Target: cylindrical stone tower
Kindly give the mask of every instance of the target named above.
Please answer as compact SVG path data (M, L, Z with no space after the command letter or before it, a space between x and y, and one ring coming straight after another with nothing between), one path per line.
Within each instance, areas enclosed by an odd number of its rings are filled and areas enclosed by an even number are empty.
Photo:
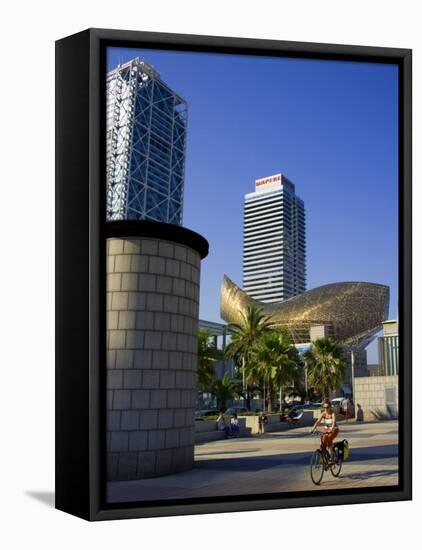
M193 466L194 431L194 412L197 395L197 341L200 271L200 260L208 254L208 242L198 234L179 226L147 221L123 221L107 223L107 477L109 481L148 478L188 470Z

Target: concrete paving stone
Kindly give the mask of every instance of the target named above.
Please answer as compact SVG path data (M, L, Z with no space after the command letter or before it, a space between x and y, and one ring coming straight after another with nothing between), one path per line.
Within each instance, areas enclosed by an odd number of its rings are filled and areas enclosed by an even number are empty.
M121 285L121 290L124 291L137 291L138 289L138 283L139 275L136 273L124 273L122 274Z
M156 256L150 256L149 261L149 272L154 274L161 275L165 274L166 270L166 265L165 258L163 258Z
M186 393L185 391L181 392L180 390L168 390L168 407L171 408L176 408L180 406L182 401L181 397L181 393L182 395Z
M143 371L142 383L143 389L155 389L159 388L159 383L160 379L159 376L159 372L153 370Z
M173 258L174 256L174 244L169 242L163 241L159 241L158 255L161 257Z
M138 464L137 475L141 477L146 477L155 473L156 453L155 451L143 451L138 453Z
M119 273L108 273L106 279L106 287L108 292L113 292L122 290L121 289L121 274Z
M179 245L175 245L174 250L174 255L176 259L182 262L186 262L187 254L187 248L183 246Z
M178 388L182 389L190 386L187 383L187 373L183 371L182 371L174 373L176 374L175 387Z
M200 281L200 271L195 266L191 266L191 279L195 284L199 285Z
M170 259L166 259L165 275L172 279L172 278L177 277L179 277L180 271L180 262L176 260Z
M119 255L115 256L114 272L118 273L125 273L130 272L131 258L131 256L126 254L122 254L124 255Z
M129 431L134 430L139 430L139 411L127 410L122 410L121 413L121 429Z
M150 406L150 390L140 389L131 391L132 397L132 409L148 409Z
M160 410L158 414L158 428L161 429L165 429L172 428L174 427L175 417L175 411L170 409L166 409L168 410Z
M128 409L130 408L131 396L131 392L128 390L114 390L113 401L113 408L114 410L123 409Z
M135 350L134 353L134 368L141 369L148 369L152 368L152 362L153 352L150 350Z
M126 336L126 331L120 330L113 330L109 331L109 339L108 348L111 349L123 349L125 348Z
M143 239L142 244L142 253L148 255L157 255L158 253L158 241L153 239Z
M140 412L140 421L139 426L141 430L157 429L158 425L158 410L144 410Z
M186 281L185 286L185 293L186 297L192 300L195 298L195 289L194 285L190 282Z
M185 425L188 426L192 425L194 421L195 409L195 407L190 408L183 409L181 409L185 411Z
M165 389L171 389L175 387L175 372L170 370L160 370L160 388Z
M138 276L138 290L144 292L150 293L156 291L156 276L153 274L149 273L145 274L146 273L140 273Z
M123 387L123 371L114 369L111 369L107 371L107 388L110 389L122 389Z
M147 295L146 309L149 311L159 312L163 311L164 296L160 294L153 294L151 293Z
M134 351L132 350L118 350L114 353L116 353L116 368L119 369L128 369L133 368L134 356Z
M119 453L107 453L107 475L108 479L116 479L118 468L118 463Z
M167 408L168 390L154 389L150 391L150 407L156 409L163 409ZM169 407L171 406L170 404Z
M113 403L114 391L112 390L106 390L106 404L107 410L109 410L113 408Z
M184 323L185 317L181 315L176 314L172 314L171 317L171 327L170 327L173 332L184 332Z
M125 389L143 389L142 382L142 370L133 369L131 370L125 370L124 375L123 383Z
M171 470L171 465L172 453L170 449L157 453L156 464L156 470L157 474L159 474L163 475L167 473Z
M108 330L114 330L119 328L118 325L118 316L119 312L117 311L107 311L106 320L107 331Z
M139 431L133 431L129 432L129 451L142 451L148 449L148 432L143 430ZM141 414L140 419L140 423L142 421Z
M107 255L106 262L106 272L109 273L113 273L114 271L115 260L115 256L113 256Z
M126 348L129 349L135 350L143 348L144 344L144 336L145 332L140 330L127 330L126 333Z
M180 278L190 281L191 279L191 265L187 264L183 262L183 263L180 264Z
M197 350L197 344L198 346L197 340L197 336L195 335L190 335L186 338L188 338L188 351L190 351L193 355Z
M154 314L153 312L143 311L137 311L136 314L136 328L139 329L146 330L155 328L154 327Z
M106 423L107 431L120 430L121 426L121 411L114 411L108 410L107 412L107 416Z
M128 293L126 292L113 292L112 295L112 299L111 308L114 310L127 310L128 308Z
M140 254L141 252L141 240L138 238L125 238L124 241L124 253L127 254Z
M181 428L179 427L184 427L186 424L186 411L183 409L175 409L174 412L174 427Z
M163 306L163 310L164 312L177 313L179 310L179 306L178 297L176 296L168 295L164 295Z
M115 368L116 364L116 351L114 350L107 350L106 355L106 366L108 369L112 369Z
M177 334L177 349L180 351L189 351L189 336L186 334Z
M172 470L178 472L176 471L181 471L185 469L187 467L185 455L185 451L184 447L174 448L172 450Z
M118 327L115 328L124 329L135 329L136 313L135 311L121 311L119 312L110 312L113 313L118 313Z
M155 369L168 369L169 363L169 352L164 350L155 350L151 353L153 354L152 363L152 368Z
M162 346L162 333L159 331L145 331L144 346L145 349L156 350L160 350Z
M165 432L162 430L153 430L146 432L142 432L144 433L148 433L148 450L153 450L164 449L165 443Z
M165 444L166 448L174 448L179 446L179 429L169 429L165 430L165 432L166 436L165 440Z
M171 354L171 355L169 359L169 366L170 368L175 370L179 370L184 368L184 354L180 351L176 351Z
M185 297L185 282L183 279L175 278L173 280L173 289L172 291L174 295Z
M111 452L123 452L128 450L129 440L128 432L120 431L112 431L111 434L111 439L110 448Z
M139 292L129 292L128 295L128 304L127 309L137 311L141 311L142 313L145 309L146 301L146 294Z
M118 474L120 479L124 480L125 479L129 480L134 478L136 476L137 466L137 453L122 453L119 457Z
M188 249L187 254L187 262L195 266L199 265L200 261L200 254L192 249Z
M162 275L158 275L156 281L156 288L157 292L164 294L171 294L172 290L172 278L167 276Z
M124 244L123 240L119 239L108 239L108 253L109 255L113 255L122 254L123 252L123 248Z
M148 264L149 258L148 256L138 255L131 255L130 258L131 261L130 266L130 271L134 273L148 273Z
M157 330L162 331L166 331L170 330L171 322L171 317L169 313L156 312L154 315L154 329Z
M163 332L162 335L162 348L165 350L173 351L179 349L178 344L178 339L179 335L171 332Z
M182 447L183 446L193 445L194 441L194 428L190 427L182 428L179 432L179 438L180 436L179 443Z

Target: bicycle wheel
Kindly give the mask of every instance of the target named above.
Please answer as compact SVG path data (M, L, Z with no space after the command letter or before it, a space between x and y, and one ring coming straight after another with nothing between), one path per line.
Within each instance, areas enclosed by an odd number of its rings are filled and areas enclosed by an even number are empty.
M330 465L331 474L335 477L339 477L342 468L342 464L343 462L341 458L336 451L334 451L333 456L334 463Z
M316 450L312 455L311 459L310 468L311 480L315 485L319 485L322 479L324 472L324 463L322 455L320 450Z

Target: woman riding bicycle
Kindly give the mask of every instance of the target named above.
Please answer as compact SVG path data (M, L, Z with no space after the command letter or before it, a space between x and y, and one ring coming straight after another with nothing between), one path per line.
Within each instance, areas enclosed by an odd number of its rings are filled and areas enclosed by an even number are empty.
M333 460L333 442L339 431L339 430L336 424L336 419L334 411L329 400L325 400L323 406L324 410L323 411L315 423L311 431L312 434L319 424L323 423L324 427L323 433L321 437L322 446L328 449L329 454L331 463Z

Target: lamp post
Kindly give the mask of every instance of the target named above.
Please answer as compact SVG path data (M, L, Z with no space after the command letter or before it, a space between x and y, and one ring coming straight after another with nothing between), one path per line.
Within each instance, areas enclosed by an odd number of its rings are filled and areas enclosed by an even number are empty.
M352 347L351 349L351 369L352 383L352 387L353 403L354 407L356 406L355 403L355 351Z

